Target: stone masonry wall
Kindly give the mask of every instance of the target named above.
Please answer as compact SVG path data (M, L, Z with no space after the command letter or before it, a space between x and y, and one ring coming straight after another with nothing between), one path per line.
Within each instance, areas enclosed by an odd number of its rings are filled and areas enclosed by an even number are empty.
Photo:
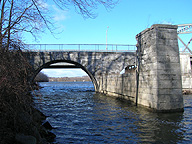
M182 87L184 92L189 91L187 92L191 92L192 90L192 78L191 63L191 59L190 61L191 54L189 53L180 53L180 61L181 65L182 81Z
M134 69L127 71L124 74L120 75L122 74L104 75L105 74L96 77L99 87L99 92L112 96L113 96L125 99L133 101L135 101L136 91L136 73L135 69Z
M169 25L153 25L151 28L147 29L136 36L138 43L137 45L138 49L138 57L139 57L137 69L139 72L138 100L138 104L143 105L156 110L165 112L174 111L183 111L183 97L182 92L181 71L180 66L179 51L177 37L177 26ZM134 70L129 72L122 75L118 74L103 74L96 77L99 87L99 91L106 94L120 97L128 99L132 101L136 102L136 97L137 91L136 84L137 86L136 77L136 70Z
M177 26L169 25L153 25L151 28L144 31L137 35L138 42L141 53L141 66L140 70L139 93L138 103L155 109L161 111L178 111L183 110L183 102L182 89L181 74L178 43L177 38Z

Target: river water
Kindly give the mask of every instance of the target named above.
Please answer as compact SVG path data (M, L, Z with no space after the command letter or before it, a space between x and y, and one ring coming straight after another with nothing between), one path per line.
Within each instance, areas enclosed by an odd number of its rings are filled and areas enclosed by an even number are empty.
M112 144L141 143L164 143L168 144L173 143L192 143L192 95L184 96L185 109L183 113L154 113L143 107L135 107L135 105L126 101L118 100L113 97L109 97L101 94L97 94L94 92L94 88L91 82L45 82L40 84L43 88L35 92L37 96L34 97L37 107L48 117L47 119L55 129L51 130L57 136L54 143L61 144L69 143L82 144L99 144L103 143Z

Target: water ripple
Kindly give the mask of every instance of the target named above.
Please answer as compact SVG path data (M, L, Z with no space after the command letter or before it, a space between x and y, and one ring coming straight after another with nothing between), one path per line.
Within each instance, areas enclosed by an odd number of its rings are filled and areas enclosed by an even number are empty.
M56 129L51 131L57 135L55 143L60 144L68 143L83 144L96 143L94 144L107 143L113 144L122 143L160 143L188 143L192 142L192 96L184 96L185 106L185 113L158 114L149 112L148 109L136 107L133 105L125 101L121 101L114 98L105 96L100 94L95 94L93 85L90 83L55 83L41 83L42 89L35 93L40 97L33 97L38 108L42 110L49 117L47 118Z

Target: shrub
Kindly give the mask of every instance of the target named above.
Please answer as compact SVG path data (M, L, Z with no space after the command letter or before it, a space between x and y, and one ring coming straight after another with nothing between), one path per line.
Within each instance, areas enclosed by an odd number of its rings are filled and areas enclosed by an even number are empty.
M5 140L7 144L8 143L13 139L14 139L14 134L19 132L21 131L20 126L20 121L17 117L18 113L25 111L29 114L31 109L32 97L28 94L30 87L30 86L27 79L30 72L31 67L25 59L22 54L22 51L18 49L14 49L10 51L5 51L1 49L0 52L0 116L1 114L0 123L1 126L0 131L0 141Z

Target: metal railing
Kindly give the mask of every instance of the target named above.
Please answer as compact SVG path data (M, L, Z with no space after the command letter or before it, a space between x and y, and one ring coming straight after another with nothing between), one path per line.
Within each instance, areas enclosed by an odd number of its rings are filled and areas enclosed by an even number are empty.
M36 52L40 51L44 52L42 51L77 51L98 52L135 52L137 48L136 49L136 45L132 45L114 44L107 44L109 45L103 44L26 44L25 46L25 50L28 51L32 51Z

